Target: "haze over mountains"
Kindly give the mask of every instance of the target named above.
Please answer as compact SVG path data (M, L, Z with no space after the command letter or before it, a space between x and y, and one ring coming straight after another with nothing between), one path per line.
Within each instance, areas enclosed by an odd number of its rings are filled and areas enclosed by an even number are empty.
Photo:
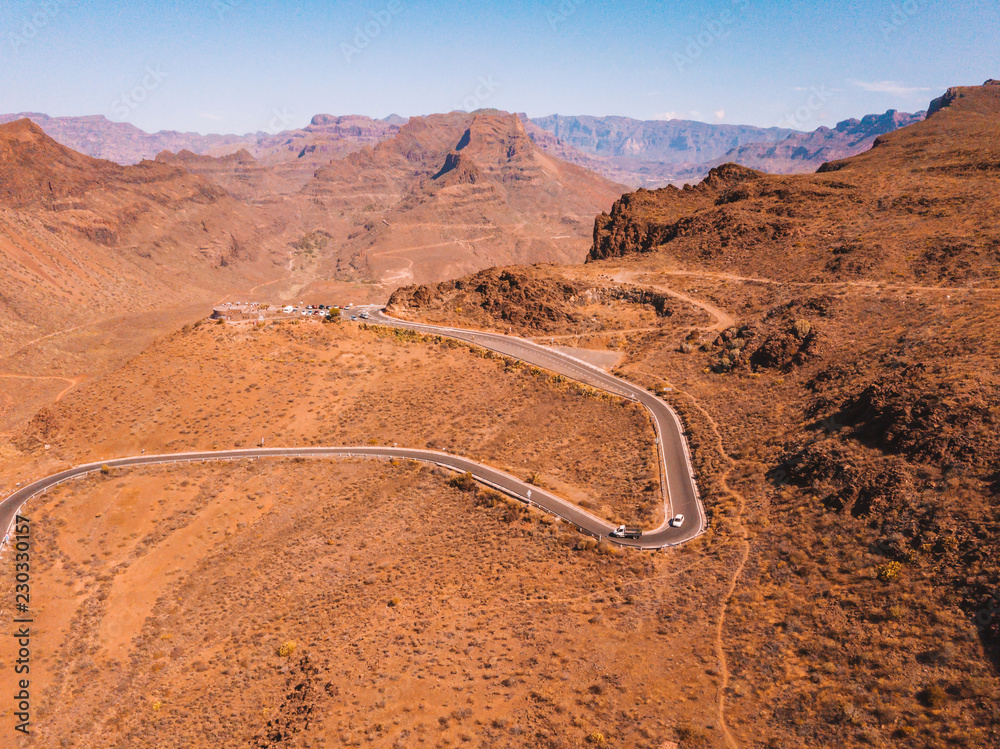
M657 187L668 183L699 182L713 166L732 161L773 173L802 173L813 171L826 160L854 155L868 148L876 136L919 120L924 113L911 115L890 110L882 115L868 115L860 120L847 120L832 128L821 127L809 133L785 128L711 124L685 120L637 120L625 117L564 116L554 115L532 119L519 114L531 139L546 152L631 187ZM25 113L0 116L0 122L29 117L60 143L87 154L127 164L153 158L165 151L221 156L243 149L263 164L272 167L277 178L268 188L290 193L302 187L316 169L330 161L393 136L406 119L393 115L380 121L360 115L316 115L305 128L279 131L288 118L275 116L268 132L239 135L205 135L167 131L148 134L126 123L113 122L101 116L79 117L51 117L41 114Z

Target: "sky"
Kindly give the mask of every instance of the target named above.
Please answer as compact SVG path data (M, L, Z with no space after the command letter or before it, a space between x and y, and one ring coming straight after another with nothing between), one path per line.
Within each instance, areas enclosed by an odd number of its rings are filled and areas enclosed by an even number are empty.
M0 113L41 112L54 116L101 115L151 131L164 129L221 133L272 132L304 126L314 114L414 115L486 107L537 115L620 115L643 119L680 119L810 129L870 113L920 110L951 85L978 85L988 78L1000 78L1000 3L963 0L733 0L601 2L586 0L456 2L452 0L347 0L343 2L256 0L107 0L2 0L0 7Z

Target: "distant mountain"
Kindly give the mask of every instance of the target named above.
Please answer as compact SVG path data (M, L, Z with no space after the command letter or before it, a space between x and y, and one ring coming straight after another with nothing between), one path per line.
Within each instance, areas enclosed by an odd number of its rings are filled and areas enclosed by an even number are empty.
M8 354L27 338L97 318L150 309L167 301L173 304L205 299L225 287L274 272L271 251L282 246L271 227L261 223L258 209L237 200L220 187L175 166L147 161L129 167L87 156L57 143L28 119L0 125L0 305L0 355Z
M607 209L626 188L583 168L547 154L532 141L518 116L493 110L470 113L458 112L411 118L393 137L322 167L302 191L329 212L354 215L357 228L339 250L337 272L397 284L414 280L438 280L502 263L581 260L587 253L594 213Z
M710 165L714 166L729 162L776 174L812 173L826 162L856 155L870 149L877 137L921 121L926 117L926 111L910 114L889 110L881 115L868 115L861 119L848 119L837 124L835 128L821 127L809 133L796 133L777 143L754 143L733 150Z
M611 179L635 187L657 187L669 184L695 183L704 179L712 168L732 162L770 173L782 174L814 172L826 161L852 156L869 149L878 136L922 120L926 113L908 114L890 110L882 115L868 115L861 119L845 120L832 129L823 127L809 133L779 128L762 128L683 121L642 121L621 117L565 117L557 115L530 120L541 132L529 131L540 147L565 159L585 166Z
M738 125L718 125L686 120L659 120L645 121L616 116L601 117L552 115L533 119L535 124L551 133L567 144L587 154L636 162L657 162L665 164L689 164L704 163L719 157L733 149L749 143L774 142L782 140L797 131L778 127L766 128Z
M316 169L330 161L391 136L398 131L399 124L358 115L336 116L318 113L305 128L274 133L259 132L240 135L206 135L166 131L150 134L128 123L114 122L100 115L80 117L53 117L38 113L0 115L0 124L26 118L34 122L53 139L80 153L126 165L154 159L163 152L221 156L244 150L264 166L276 165L275 178L269 182L271 191L285 194L297 191L311 178Z
M827 160L851 156L867 149L877 136L919 120L923 113L914 115L890 111L883 115L869 115L860 120L846 120L833 129L822 127L808 134L788 129L712 124L690 121L641 121L624 117L552 116L533 119L519 114L529 137L544 153L597 172L611 181L633 187L654 187L702 180L714 166L730 161L772 173L812 172ZM127 123L113 122L102 116L58 117L32 113L0 116L0 123L29 117L54 139L81 153L127 165L154 158L164 152L222 156L245 149L259 164L254 170L244 168L242 175L224 175L225 170L201 162L201 172L242 196L257 199L295 193L311 179L316 170L337 159L394 136L409 120L394 114L380 120L364 116L317 114L305 128L272 133L260 132L241 135L206 135L165 131L149 134ZM265 167L275 167L265 180L260 172Z
M159 153L165 150L177 151L187 149L197 153L206 153L228 148L235 150L253 136L249 135L206 135L166 131L150 134L128 123L112 121L101 115L73 117L53 117L39 113L20 113L16 114L0 114L0 124L27 118L40 127L45 133L58 142L76 151L96 158L114 161L120 164L135 164L144 159L152 159Z

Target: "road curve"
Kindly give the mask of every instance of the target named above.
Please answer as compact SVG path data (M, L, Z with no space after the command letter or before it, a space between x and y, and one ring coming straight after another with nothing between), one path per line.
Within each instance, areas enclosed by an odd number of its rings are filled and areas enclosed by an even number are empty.
M469 459L433 450L395 447L282 447L144 455L119 458L76 466L35 481L19 489L0 502L0 528L9 528L23 504L33 497L59 484L99 470L104 466L118 468L202 461L285 457L405 459L434 464L450 470L469 473L481 483L562 518L588 534L634 548L653 549L680 544L701 534L706 528L706 518L694 479L688 448L679 418L666 403L639 387L565 354L513 336L409 322L390 317L373 308L370 322L454 338L516 358L591 386L640 403L650 411L655 425L661 463L661 484L664 500L664 523L636 539L611 539L609 535L614 526L570 502L505 472ZM668 520L680 512L686 519L682 527L672 527Z
M433 450L374 446L351 447L282 447L177 453L133 456L80 465L45 477L19 489L0 503L0 527L8 528L25 502L55 486L85 475L98 472L104 467L117 468L209 461L267 458L365 458L411 460L432 464L461 473L469 472L478 482L560 517L587 533L597 537L607 537L612 525L559 497L505 472L465 458ZM663 544L649 543L650 539L644 537L636 541L622 540L621 544L643 548L655 548Z
M661 488L664 504L664 521L656 528L644 533L640 546L652 548L678 544L700 535L708 525L696 483L689 450L680 419L669 405L643 388L562 352L535 343L526 339L494 333L405 321L388 315L382 310L372 307L363 307L371 316L367 322L409 329L417 332L454 338L518 359L610 393L631 399L643 405L651 414L656 430L661 472ZM670 519L677 514L684 514L685 522L681 528L670 527Z

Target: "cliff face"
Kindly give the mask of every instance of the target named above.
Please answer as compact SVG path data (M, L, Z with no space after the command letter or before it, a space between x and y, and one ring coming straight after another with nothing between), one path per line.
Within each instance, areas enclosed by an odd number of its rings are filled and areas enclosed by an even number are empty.
M642 189L622 196L613 206L610 213L602 213L595 220L592 247L587 259L597 260L650 251L678 237L686 228L683 219L700 210L709 208L727 188L764 177L761 173L733 164L727 164L712 170L703 182L694 187L680 188L669 186L653 191Z
M351 211L359 227L339 249L342 272L367 274L388 283L439 280L490 266L521 262L579 262L586 254L591 217L611 204L625 188L581 167L566 162L540 149L530 138L520 117L491 109L472 113L457 112L411 118L393 137L323 166L301 193L330 212Z

